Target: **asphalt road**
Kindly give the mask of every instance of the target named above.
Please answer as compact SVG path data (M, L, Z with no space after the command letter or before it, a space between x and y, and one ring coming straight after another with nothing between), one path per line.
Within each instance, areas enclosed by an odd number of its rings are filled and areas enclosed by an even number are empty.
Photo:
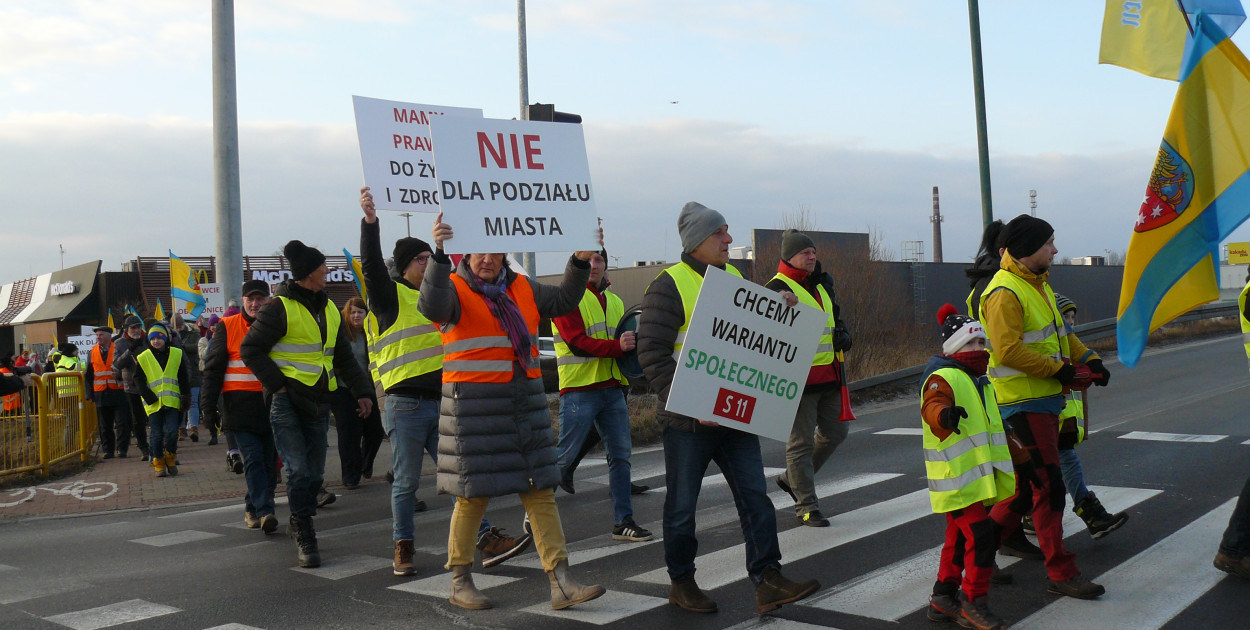
M786 573L795 578L818 577L823 587L816 596L761 618L755 613L752 587L745 578L741 534L727 487L713 464L700 501L698 578L720 605L720 613L702 616L669 606L661 543L614 543L603 461L587 462L579 472L577 495L557 494L577 577L607 586L608 596L560 613L549 611L547 580L532 553L476 576L497 607L486 611L464 611L447 603L446 543L451 500L434 495L430 476L419 493L432 507L417 518L417 576L406 579L391 575L389 486L376 479L322 510L316 519L324 565L319 570L296 570L293 543L283 535L266 536L242 527L242 507L234 503L0 524L0 628L353 628L372 627L573 629L599 624L619 628L699 630L705 628L933 628L922 613L936 570L935 554L942 541L944 519L929 511L923 476L916 397L858 410L851 435L818 478L822 509L834 518L831 529L799 527L779 490L773 486ZM1021 560L1009 566L1016 584L992 588L991 607L1018 628L1250 628L1250 581L1225 576L1210 565L1234 499L1250 472L1250 426L1246 423L1247 365L1239 336L1151 350L1134 371L1112 362L1112 386L1092 392L1090 439L1079 448L1088 480L1112 511L1127 510L1132 517L1124 528L1096 542L1068 516L1067 541L1082 571L1109 590L1101 600L1084 602L1047 595L1041 563ZM634 453L634 480L662 488L633 500L637 521L659 534L663 500L662 453L653 448ZM494 500L487 515L496 524L518 532L523 513L515 497ZM783 444L765 441L765 464L773 475L783 464Z

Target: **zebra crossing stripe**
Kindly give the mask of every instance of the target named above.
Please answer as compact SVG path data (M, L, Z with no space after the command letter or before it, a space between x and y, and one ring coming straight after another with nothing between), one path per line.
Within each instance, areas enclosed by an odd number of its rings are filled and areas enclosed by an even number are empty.
M330 556L320 567L310 568L292 567L291 570L331 580L339 580L386 567L391 567L392 559L365 555L347 555L345 556Z
M792 562L823 553L837 547L909 522L931 514L928 490L924 489L835 516L836 523L831 532L823 528L797 527L777 534L784 562ZM715 589L746 578L745 565L745 543L700 556L696 561L701 589ZM626 579L632 581L655 584L669 584L666 568L662 567Z
M910 428L898 428L890 429L874 432L874 435L888 435L911 436L923 436L923 429L918 427L914 428L908 427Z
M1085 601L1064 597L1037 611L1012 627L1023 629L1075 628L1158 628L1164 625L1223 579L1226 575L1210 566L1217 546L1237 501L1233 498L1118 566L1093 579L1106 587L1107 593L1096 600Z
M728 630L837 630L827 626L819 626L783 618L766 616L761 617L743 622L725 629Z
M1120 439L1130 439L1152 441L1184 442L1197 443L1211 443L1220 441L1228 437L1227 435L1182 434L1159 432L1132 431L1119 436Z
M925 606L937 573L941 549L940 545L834 587L802 603L807 606L894 622ZM1096 486L1091 488L1110 509L1125 510L1162 492L1160 490ZM1069 512L1063 523L1065 537L1074 535L1085 530L1084 524L1076 515ZM1012 557L998 557L999 567L1009 566L1020 559ZM941 531L934 531L934 537L941 537Z
M157 547L163 547L200 541L224 536L224 534L206 532L195 530L186 530L171 533L130 540L130 542Z
M220 625L205 629L206 630L262 630L264 629L237 623L227 623L229 624Z
M552 610L548 601L520 609L525 612L597 625L604 625L669 604L667 599L641 595L619 590L610 590L600 597L564 610Z
M425 578L405 582L388 588L394 590L433 597L446 598L450 595L451 579L451 572L446 572ZM473 574L474 585L480 590L484 590L496 587L516 581L520 578L488 573L478 572Z
M43 618L47 621L68 627L74 630L95 630L180 612L180 609L138 599L134 599L85 610Z
M0 605L6 605L43 597L48 597L90 588L92 585L86 582L58 576L37 574L33 575L26 575L6 571L0 579Z

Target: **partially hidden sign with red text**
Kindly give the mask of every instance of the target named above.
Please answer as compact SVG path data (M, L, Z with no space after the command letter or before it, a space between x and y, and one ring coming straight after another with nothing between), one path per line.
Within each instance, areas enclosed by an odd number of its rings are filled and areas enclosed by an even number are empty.
M677 361L677 365L665 410L781 441L788 440L811 364L826 322L826 314L802 303L788 307L780 294L713 267L708 267Z
M365 182L372 190L376 209L421 212L439 212L437 179L434 165L433 148L429 130L431 120L446 116L482 119L482 110L401 102L353 96L353 102Z
M455 236L443 244L448 253L484 253L518 251L559 251L598 250L598 220L581 125L527 121L443 117L430 121L439 182L439 194L445 222L451 226Z

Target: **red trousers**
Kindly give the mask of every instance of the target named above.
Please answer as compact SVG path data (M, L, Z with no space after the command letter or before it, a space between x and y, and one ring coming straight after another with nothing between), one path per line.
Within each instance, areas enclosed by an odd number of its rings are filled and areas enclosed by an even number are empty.
M991 511L991 516L1001 529L1001 540L1012 534L1019 525L1023 516L1031 510L1039 546L1044 554L1048 579L1056 581L1067 581L1079 572L1075 562L1075 555L1067 551L1063 542L1062 520L1066 494L1058 458L1058 416L1051 414L1021 412L1006 419L1012 430L1024 445L1030 457L1031 473L1023 466L1017 466L1017 494L995 505Z
M978 502L965 508L947 513L947 524L945 540L941 553L938 577L939 582L956 583L962 580L961 589L970 600L986 595L989 587L989 580L994 569L995 554L999 546L997 535L998 528L982 503Z

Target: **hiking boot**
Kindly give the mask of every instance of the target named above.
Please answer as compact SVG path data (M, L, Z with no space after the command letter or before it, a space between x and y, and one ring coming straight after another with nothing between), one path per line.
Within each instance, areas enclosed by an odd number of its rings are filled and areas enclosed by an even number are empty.
M258 529L261 525L261 519L254 514L256 513L249 511L245 511L244 523L248 529Z
M166 468L170 476L176 476L178 473L176 454L174 453L166 452L164 457Z
M761 581L756 587L756 597L758 612L762 614L777 609L783 605L797 601L806 597L818 590L820 586L818 581L813 579L802 582L794 582L784 577L779 570L770 568L764 570Z
M693 578L671 584L669 597L669 603L688 611L702 613L714 613L718 611L717 604L700 589Z
M393 566L393 573L397 576L409 576L415 574L415 567L413 563L413 540L400 540L395 542Z
M476 588L471 578L471 565L453 565L451 593L448 602L466 609L474 610L489 609L494 604Z
M102 459L106 459L105 460L114 458L114 453L112 452L105 452L102 457Z
M318 490L316 501L317 507L320 508L335 502L337 498L336 494L327 490L324 486Z
M145 447L146 446L141 446L139 450L140 450L141 454L141 461L147 462L151 460L151 454L149 448Z
M414 513L418 513L426 511L428 507L427 503L419 498L414 500Z
M187 438L188 432L187 434L187 429L184 427L178 429L177 441L185 441Z
M1093 492L1089 492L1081 502L1073 507L1073 512L1077 514L1085 523L1090 532L1092 538L1096 540L1116 530L1126 523L1129 517L1125 511L1113 515L1108 512L1098 499Z
M1241 577L1245 579L1250 579L1250 556L1238 558L1234 558L1225 554L1217 552L1213 562L1214 567L1229 574Z
M614 526L612 534L612 538L615 540L638 542L648 541L653 539L653 533L637 525L632 518L628 518L623 522Z
M631 483L631 489L630 491L631 495L640 495L647 492L652 488L648 485L642 484L637 484Z
M1000 544L999 554L1033 560L1042 560L1044 556L1043 552L1025 536L1022 530L1018 529Z
M799 523L806 526L815 527L826 527L830 526L830 521L822 515L818 508L802 515L798 516Z
M278 523L275 514L269 513L271 514L266 514L260 518L260 527L262 532L267 535L272 533L277 529Z
M207 445L211 446L216 445L219 443L217 434L214 431L210 436L210 438Z
M231 450L226 455L226 467L228 472L232 472L236 474L242 474L244 469L244 462L240 452L236 450Z
M198 426L191 426L188 432L188 436L191 442L199 442L198 430Z
M1014 582L1014 578L1012 574L998 567L996 563L989 579L990 584L1002 585L1011 584Z
M778 476L775 481L779 488L786 492L797 505L797 497L783 474Z
M303 517L292 515L289 520L288 535L297 543L297 557L299 566L303 568L314 568L320 566L320 557L311 516Z
M492 527L487 531L482 533L477 542L477 548L481 551L483 568L489 568L497 565L519 554L527 549L532 539L532 535L525 535L519 539L508 536L499 527Z
M163 458L158 457L158 458L153 459L151 464L156 472L156 477L161 478L167 477L168 473L166 469L166 464Z
M959 599L959 584L937 581L934 586L926 613L928 620L936 622L949 622L954 621L958 618L961 605Z
M573 483L573 473L572 469L560 469L561 474L558 486L567 493L570 494L575 494L575 491Z
M961 603L958 620L961 626L978 630L1002 630L1008 628L1007 624L995 615L988 609L987 596L983 596L970 600L965 595L961 595Z
M603 595L607 591L601 585L583 585L577 582L569 575L567 559L561 559L552 571L547 571L551 587L551 606L553 610L562 610L577 604L597 598Z
M1022 519L1021 526L1021 530L1027 535L1036 535L1036 529L1031 515L1025 515Z
M1093 599L1106 593L1104 587L1090 581L1079 573L1068 580L1064 581L1047 580L1047 591L1052 594L1068 596L1079 599Z

